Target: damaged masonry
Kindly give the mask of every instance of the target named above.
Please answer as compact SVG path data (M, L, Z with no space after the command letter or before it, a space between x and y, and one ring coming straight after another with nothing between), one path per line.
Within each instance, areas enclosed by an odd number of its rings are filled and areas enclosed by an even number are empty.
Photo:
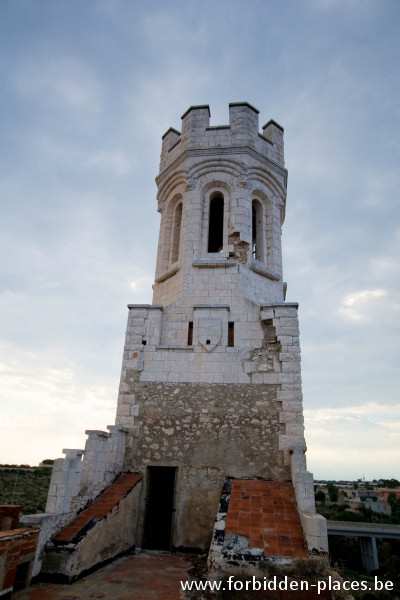
M191 106L183 115L181 132L171 128L163 135L157 198L161 220L152 305L128 305L129 310L115 425L108 426L108 432L87 430L86 449L64 449L65 458L55 461L45 515L25 516L25 523L41 527L33 575L41 573L70 581L131 548L207 550L210 573L228 572L263 561L285 564L314 552L328 552L325 520L315 512L312 475L306 469L297 304L285 302L286 285L282 275L281 231L285 216L287 172L284 166L283 128L271 119L259 133L258 110L246 102L229 104L229 125L211 127L209 106Z

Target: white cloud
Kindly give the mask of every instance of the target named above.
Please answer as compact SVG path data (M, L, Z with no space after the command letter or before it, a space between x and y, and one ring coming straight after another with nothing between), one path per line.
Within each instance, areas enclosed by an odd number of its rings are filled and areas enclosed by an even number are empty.
M397 473L393 471L393 459L400 456L400 449L398 445L398 437L400 433L400 402L392 405L375 402L368 402L357 406L347 406L340 408L328 407L305 411L306 438L309 449L308 456L310 470L314 471L315 478L346 478L350 479L364 475L370 479L380 477L398 477ZM391 421L382 420L382 416L390 413Z
M384 428L389 430L388 435L391 436L400 436L400 421L395 422L389 421L381 421L377 424Z
M41 351L31 352L3 342L0 347L1 394L2 416L0 428L3 446L1 462L9 463L28 462L36 464L45 457L53 458L61 455L62 447L70 447L73 440L81 439L80 444L84 443L84 430L88 428L105 429L107 425L114 423L115 401L117 390L115 383L111 378L99 374L94 384L85 374L84 370L64 356L61 349L45 352ZM20 440L16 446L15 439ZM36 442L32 446L32 438Z
M400 263L397 259L392 256L381 255L376 257L372 257L370 262L373 273L376 278L381 277L387 280L392 279L399 276L400 272Z
M377 305L376 300L387 296L388 291L384 289L377 289L373 290L364 290L346 295L341 301L341 306L339 307L339 311L342 315L351 320L358 322L371 320L373 311L376 311Z
M130 288L134 291L136 298L145 298L145 290L150 290L154 280L153 273L144 274L136 276L134 280L130 280L129 283ZM142 303L146 303L146 301L142 299Z
M14 77L15 86L20 95L37 102L45 109L61 110L72 112L75 118L83 119L89 115L99 114L103 107L103 89L94 72L81 60L67 56L63 56L48 58L36 54L34 57L25 58L24 62L18 67Z
M386 168L382 166L369 169L364 177L363 187L365 191L360 199L362 204L371 208L379 208L383 210L389 210L393 211L398 205L398 199L397 195L393 195L393 189L400 189L400 180L398 171L394 168Z
M326 407L309 410L305 410L305 415L308 421L315 423L328 422L333 419L345 419L351 416L357 417L358 419L362 417L368 417L378 423L378 419L380 419L383 412L387 411L395 418L400 417L400 403L387 405L377 402L366 402L368 403L352 406L336 407Z
M108 171L117 176L124 176L128 174L137 166L138 162L136 158L132 156L129 156L123 152L119 151L105 151L92 154L86 159L85 164L88 167L92 167L96 169Z

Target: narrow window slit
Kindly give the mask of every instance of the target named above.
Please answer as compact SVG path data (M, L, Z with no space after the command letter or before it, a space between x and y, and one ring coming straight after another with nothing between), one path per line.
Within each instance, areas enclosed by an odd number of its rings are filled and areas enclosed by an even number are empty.
M179 258L180 242L181 229L182 215L182 201L176 207L174 215L173 229L172 236L171 264L177 262Z
M215 253L220 252L223 248L223 235L224 213L224 198L221 196L216 196L211 199L209 209L209 218L208 241L208 253Z
M189 322L188 325L188 339L187 343L189 346L193 345L193 322Z
M228 347L234 347L234 322L229 322L228 325Z
M253 200L252 203L252 258L263 262L264 247L263 212L261 203L257 200Z

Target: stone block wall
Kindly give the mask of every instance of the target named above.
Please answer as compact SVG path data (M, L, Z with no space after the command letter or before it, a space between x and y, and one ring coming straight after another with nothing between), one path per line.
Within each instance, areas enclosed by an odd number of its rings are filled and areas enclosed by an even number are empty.
M140 484L125 492L122 497L118 496L118 502L109 510L105 516L91 518L87 524L76 535L61 543L57 543L57 537L47 545L43 563L43 570L47 578L59 579L71 582L94 568L99 566L133 548L137 540L136 534L138 513L140 502ZM89 511L97 512L94 505Z
M214 303L224 302L228 296L240 296L259 303L283 302L284 290L282 278L281 229L285 214L287 172L284 167L283 152L283 128L271 119L264 127L262 136L258 131L258 110L247 103L234 103L229 106L230 124L226 126L209 127L210 110L208 106L191 107L182 117L182 134L170 128L163 138L159 175L156 180L158 187L158 209L161 214L161 219L153 302L165 306L181 299L190 304L208 302L211 296ZM219 252L209 252L208 247L211 198L217 195L223 197L223 244ZM253 246L253 206L255 202L259 208L258 233L259 248L256 261ZM178 223L176 217L176 206L180 206Z
M221 488L226 476L238 478L257 478L283 481L292 479L290 447L305 446L302 407L299 334L296 304L256 305L250 302L236 301L235 305L196 304L186 309L183 303L166 307L130 305L116 422L128 430L124 469L143 473L145 489L147 466L177 466L175 531L173 545L206 549L210 541ZM234 346L228 346L228 324L234 322ZM193 322L192 345L187 344L188 321Z
M36 576L40 571L43 558L44 547L51 537L63 528L81 510L91 502L122 472L127 430L120 426L113 425L108 427L108 432L93 430L86 430L88 438L84 449L64 449L65 458L54 460L46 507L45 514L24 515L21 520L25 525L38 527L40 531L33 568L32 576Z
M310 553L328 553L328 541L326 520L323 516L316 513L314 492L313 475L307 471L305 454L306 446L293 446L290 450L292 480L298 509L302 526L308 549Z
M285 455L285 464L290 465L289 449L294 445L304 444L303 425L299 334L296 304L264 305L260 307L248 302L236 303L236 311L228 305L195 305L190 308L135 305L130 306L117 412L117 424L127 428L129 441L139 434L142 407L138 403L132 388L137 382L148 383L250 384L274 386L275 401L278 407L280 428L277 446ZM228 322L234 322L234 347L228 345ZM193 323L192 345L187 344L189 322ZM160 343L168 340L169 344Z

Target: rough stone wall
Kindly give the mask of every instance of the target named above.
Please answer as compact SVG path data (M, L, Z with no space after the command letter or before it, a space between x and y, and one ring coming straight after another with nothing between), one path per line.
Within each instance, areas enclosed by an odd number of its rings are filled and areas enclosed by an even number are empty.
M140 437L128 436L124 468L146 473L146 466L178 466L176 488L176 527L173 542L175 546L195 547L206 549L210 541L221 488L227 474L236 477L256 477L282 480L290 478L290 470L284 463L284 454L279 450L278 437L282 426L279 421L281 403L276 400L277 386L265 385L226 385L166 384L130 382L128 394L135 397L138 415L136 422L140 429Z
M128 385L138 407L137 424L140 428L140 437L128 436L125 463L134 466L140 473L149 465L161 464L168 466L182 465L195 469L212 468L222 473L226 472L235 477L256 476L267 478L285 479L290 476L290 471L284 466L283 455L278 448L278 437L282 426L279 420L281 403L276 400L277 390L275 386L228 384L165 384L134 382Z

